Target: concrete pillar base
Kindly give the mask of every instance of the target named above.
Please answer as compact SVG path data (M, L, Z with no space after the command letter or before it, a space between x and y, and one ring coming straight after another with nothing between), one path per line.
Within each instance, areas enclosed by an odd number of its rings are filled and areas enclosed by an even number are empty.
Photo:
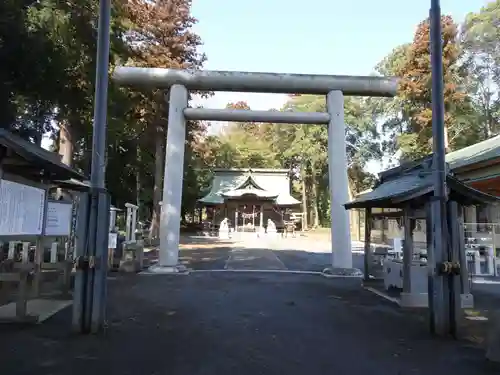
M461 303L461 308L464 309L470 309L474 308L474 298L472 294L468 293L469 294L462 294L460 295Z
M418 308L428 308L428 293L401 293L400 305L401 307ZM474 300L472 294L460 294L461 309L470 309L474 307Z
M146 273L155 274L162 274L183 275L188 275L189 273L189 269L187 269L184 265L168 266L164 266L156 264L156 265L151 266L148 268Z
M401 293L400 307L401 306L402 307L419 308L428 307L428 294L426 293Z
M329 278L359 278L359 279L363 278L363 273L360 269L354 268L327 267L322 272L322 276Z
M231 238L230 233L229 231L219 231L219 239L229 239Z

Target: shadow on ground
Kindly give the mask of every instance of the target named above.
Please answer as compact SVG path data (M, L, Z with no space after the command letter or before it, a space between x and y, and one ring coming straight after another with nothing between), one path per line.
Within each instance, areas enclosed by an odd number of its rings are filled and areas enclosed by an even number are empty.
M451 373L455 375L478 375L496 373L485 365L482 351L460 342L432 339L428 336L425 323L360 288L353 279L327 279L312 275L282 274L242 274L220 273L194 273L189 276L121 276L110 282L109 299L109 327L103 337L77 337L68 333L71 311L67 310L40 326L31 329L1 331L2 373L11 375L26 374L66 374L125 375L129 374L210 375L228 374L251 375L283 374L292 375L315 374L428 374Z
M274 254L281 260L288 270L301 271L322 272L327 267L331 265L331 253L317 253L309 251L299 250L274 250Z
M198 245L192 248L184 248L179 251L179 262L187 267L187 268L197 270L214 270L223 269L226 261L232 248L222 244L218 246L202 247ZM158 250L152 250L145 253L145 257L147 260L147 264L155 264L158 260Z

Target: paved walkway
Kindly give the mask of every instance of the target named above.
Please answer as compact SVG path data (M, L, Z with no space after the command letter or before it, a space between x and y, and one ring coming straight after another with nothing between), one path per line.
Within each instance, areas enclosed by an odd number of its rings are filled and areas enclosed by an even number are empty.
M110 281L109 300L109 327L104 337L78 337L68 333L70 310L66 310L40 326L22 330L0 326L1 373L12 375L24 374L163 375L218 375L222 374L261 375L345 374L352 375L381 374L385 375L426 374L480 375L499 373L485 364L482 351L457 342L431 339L428 335L425 323L353 284L353 279L326 279L315 275L293 274L200 272L185 276L120 276Z
M330 242L326 240L305 238L306 237L269 239L252 237L244 241L236 242L207 237L184 238L180 253L180 262L194 270L246 270L250 269L257 270L270 270L320 272L331 265L332 261ZM361 253L362 249L362 243L353 243L353 265L357 268L362 268L363 262ZM149 257L153 262L157 257L157 252L150 252Z

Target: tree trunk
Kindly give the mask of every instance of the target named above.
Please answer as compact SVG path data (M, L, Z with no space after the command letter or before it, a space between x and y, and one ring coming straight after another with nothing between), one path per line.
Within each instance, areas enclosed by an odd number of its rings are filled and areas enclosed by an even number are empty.
M151 222L149 232L149 239L158 238L159 236L159 230L161 210L160 202L162 201L163 169L163 161L164 155L163 151L164 147L164 135L161 127L157 127L156 131L155 144L155 170L154 177L153 200L153 208Z
M58 152L61 156L61 160L64 164L68 166L72 166L73 162L73 155L74 149L73 138L74 140L73 133L73 128L69 122L65 121L61 121L59 125L60 126L59 135L59 141Z
M153 206L151 222L149 230L149 239L159 238L159 233L161 213L161 208L160 203L163 199L162 193L163 183L163 164L165 152L166 136L167 133L168 121L165 127L162 124L162 115L165 114L168 119L168 92L165 98L163 90L158 90L154 95L155 105L154 133L155 141L155 168L153 194Z
M319 225L319 220L318 199L318 195L316 179L316 171L314 165L312 165L311 168L311 190L312 216L313 228L317 228Z
M141 191L142 187L141 178L140 168L142 167L141 163L142 159L139 145L137 145L136 152L137 165L136 170L136 204L139 208L138 209L137 216L137 220L140 220L141 216L141 212L143 212L143 210L141 202Z
M59 122L59 124L58 150L58 153L61 157L61 161L66 165L71 167L73 165L74 143L74 139L77 139L74 135L74 128L69 121L65 120ZM58 199L70 199L69 193L59 188L58 187L56 194Z
M350 226L351 236L357 240L361 240L360 237L360 230L359 211L357 210L351 210L353 209L349 210ZM348 178L348 195L349 201L352 201L354 197L353 191L354 191L353 187L353 183L350 178L349 180Z
M302 204L303 220L302 227L303 225L303 230L306 230L308 227L308 213L307 200L306 183L305 172L302 167L301 174L302 195Z

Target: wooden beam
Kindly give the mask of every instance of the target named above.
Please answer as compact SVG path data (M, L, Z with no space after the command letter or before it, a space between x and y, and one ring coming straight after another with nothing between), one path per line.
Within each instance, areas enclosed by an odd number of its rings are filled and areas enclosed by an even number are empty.
M370 265L374 263L372 262L371 245L371 235L372 213L370 208L366 208L365 211L364 246L364 281L370 281Z

